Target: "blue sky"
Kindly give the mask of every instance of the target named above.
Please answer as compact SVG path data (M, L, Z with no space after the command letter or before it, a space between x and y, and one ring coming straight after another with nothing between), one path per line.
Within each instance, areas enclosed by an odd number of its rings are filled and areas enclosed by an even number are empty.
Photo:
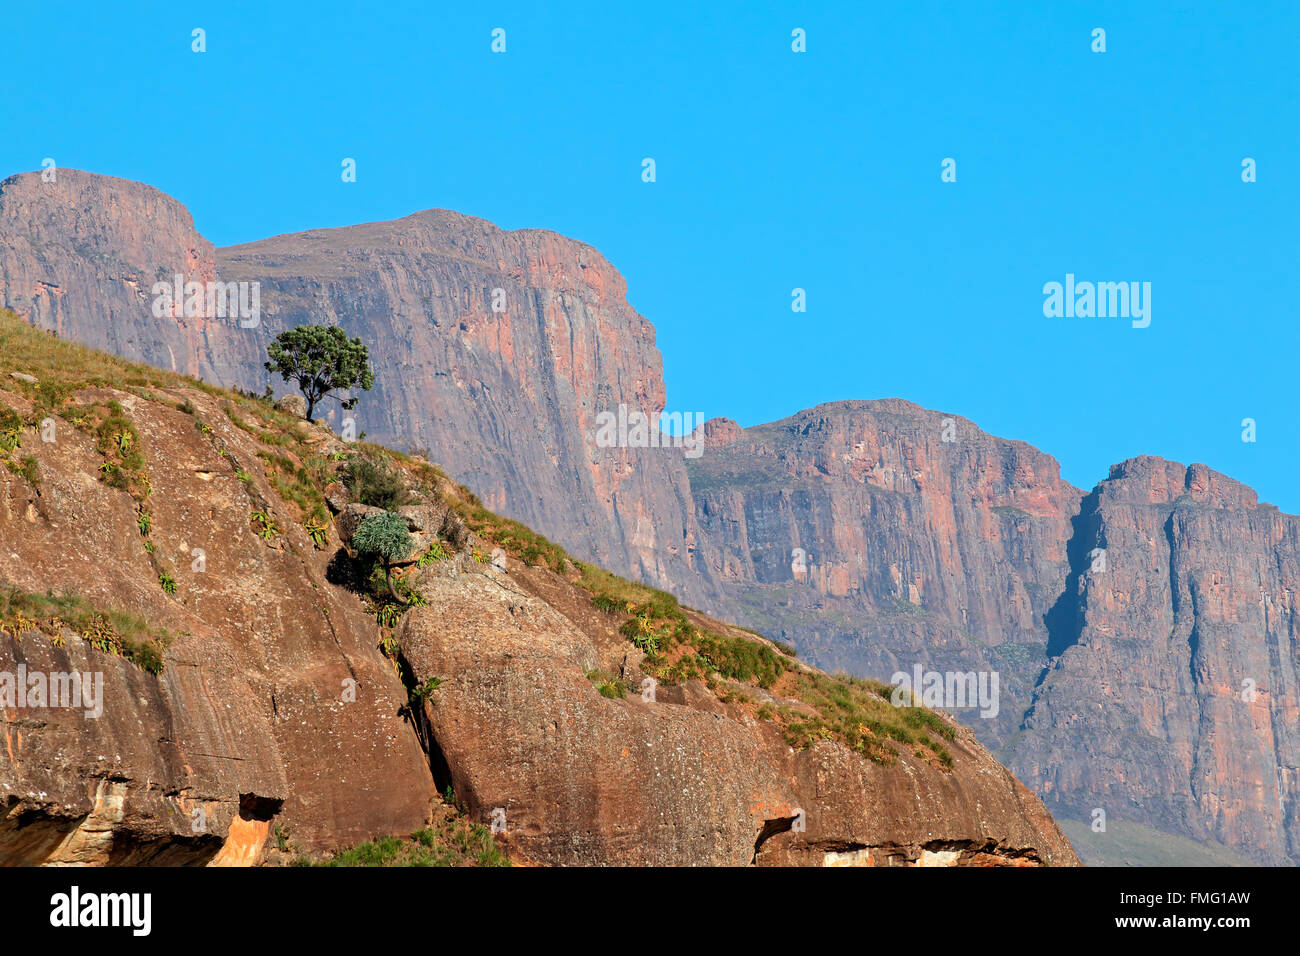
M188 205L201 232L220 246L308 228L395 218L428 207L452 208L508 227L546 227L596 245L628 278L630 302L658 327L671 409L727 415L751 426L826 400L896 396L969 417L988 432L1029 441L1060 459L1066 479L1090 488L1113 463L1142 452L1206 464L1257 487L1263 499L1300 513L1300 402L1295 384L1300 227L1300 4L982 2L648 4L380 4L135 4L9 5L5 19L0 175L39 167L41 160L149 182ZM1069 273L1081 280L1151 282L1152 325L1142 330L1119 318L1045 318L1042 286ZM340 182L341 158L357 158L357 183ZM207 30L207 53L190 52L192 28ZM940 182L940 161L957 160L957 182ZM1241 182L1242 158L1256 159L1258 182ZM506 29L506 54L491 53L491 30ZM641 182L642 158L656 159L657 182ZM1257 420L1257 442L1242 443L1242 418ZM806 289L807 313L791 312L793 288ZM790 51L793 28L806 30L807 53ZM1091 52L1096 27L1106 29L1106 53Z

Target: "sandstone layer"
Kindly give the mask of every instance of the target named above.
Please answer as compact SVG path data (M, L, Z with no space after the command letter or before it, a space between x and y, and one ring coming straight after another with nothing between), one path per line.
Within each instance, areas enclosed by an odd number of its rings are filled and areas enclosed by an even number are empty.
M951 747L955 763L951 772L904 752L894 766L878 766L832 740L794 751L772 724L747 718L740 708L721 702L699 682L619 699L600 695L586 675L603 667L619 671L634 689L644 680L626 640L595 625L583 629L535 595L547 591L526 568L513 575L471 563L461 569L445 564L423 575L416 589L428 604L407 613L398 634L416 684L436 675L442 679L437 701L423 707L447 782L478 818L499 820L504 843L528 860L555 865L1034 865L1073 864L1074 853L1038 800L963 729Z

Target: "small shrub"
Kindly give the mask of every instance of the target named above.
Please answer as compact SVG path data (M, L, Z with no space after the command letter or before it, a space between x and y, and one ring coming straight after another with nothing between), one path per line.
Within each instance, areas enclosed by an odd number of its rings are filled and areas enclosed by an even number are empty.
M445 560L450 556L440 540L435 540L430 546L419 558L416 563L418 567L424 567L435 562Z
M403 560L408 557L414 545L414 539L407 528L405 520L394 512L389 511L382 514L369 516L363 520L353 535L352 545L359 553L377 558L383 568L385 581L390 593L395 600L402 600L393 585L391 577L392 562Z
M612 699L624 699L628 691L625 683L620 679L611 676L600 670L593 670L586 674L587 678L592 681L601 696Z
M21 432L23 425L22 420L18 414L7 408L0 407L0 451L11 453L21 446Z
M329 543L328 526L324 521L313 518L309 518L304 525L304 527L317 550L321 550L327 547Z
M254 532L264 540L269 541L282 532L275 523L273 516L264 510L252 512L250 519L254 525Z
M441 684L441 679L437 677L431 677L422 685L412 690L411 695L414 699L423 702L428 702L432 706L436 706L436 701L432 696L439 688Z
M406 485L403 477L383 463L369 456L352 457L345 463L340 473L341 479L357 502L391 511L397 508L414 502L414 498Z

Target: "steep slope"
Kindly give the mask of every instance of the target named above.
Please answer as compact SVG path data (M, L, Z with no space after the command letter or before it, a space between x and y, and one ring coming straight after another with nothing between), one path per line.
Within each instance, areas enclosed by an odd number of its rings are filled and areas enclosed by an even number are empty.
M197 233L185 207L149 186L75 170L59 170L55 183L43 183L38 173L17 174L0 183L0 302L42 327L122 356L260 393L269 381L262 365L266 343L280 331L302 323L337 324L370 344L378 386L356 413L355 429L392 446L424 449L496 508L558 539L586 558L668 587L699 603L710 603L717 595L693 558L695 538L689 492L678 454L670 450L596 447L595 416L624 404L656 419L664 404L663 375L653 327L627 304L624 278L592 247L543 230L503 231L487 222L440 209L389 222L301 233L216 251ZM172 285L179 274L182 283L256 283L258 312L255 319L186 312L186 294L163 310L151 290L158 281ZM341 429L340 411L330 405L321 411Z
M1032 782L1058 812L1088 821L1098 807L1114 817L1227 845L1264 863L1293 863L1300 859L1300 809L1296 785L1300 761L1300 653L1296 593L1300 586L1300 519L1260 503L1252 490L1201 465L1186 466L1145 456L1118 464L1083 504L1069 585L1061 602L1071 641L1059 648L1026 716L1024 733L1007 750L1011 764Z
M1054 459L1024 444L987 436L967 420L896 401L832 403L750 430L721 419L708 424L705 456L692 460L671 449L598 448L594 416L625 402L654 415L665 393L652 327L627 304L622 277L591 248L538 229L509 232L454 213L433 210L393 222L296 234L214 252L197 236L183 207L146 186L61 170L57 187L27 173L0 183L0 296L39 324L137 359L262 391L262 348L271 334L302 321L334 321L370 342L380 383L359 408L357 427L405 447L424 447L498 511L526 522L574 552L790 643L820 666L888 680L897 669L998 675L998 713L955 712L1045 795L1056 812L1089 820L1096 807L1157 830L1224 844L1259 861L1295 860L1293 716L1296 655L1286 621L1293 582L1289 515L1264 530L1246 497L1209 508L1233 533L1182 537L1184 515L1154 539L1170 541L1166 558L1138 552L1188 574L1231 568L1233 593L1263 586L1275 605L1266 622L1184 594L1172 576L1166 590L1110 572L1128 598L1109 610L1083 595L1101 520L1147 524L1169 517L1124 517L1104 484L1089 495L1062 482ZM247 330L232 320L153 314L145 283L174 276L259 283L261 323ZM1212 654L1215 681L1231 660L1248 661L1260 693L1248 723L1192 665ZM1168 722L1131 700L1133 722L1083 719L1104 674L1122 667L1106 694L1160 694ZM1126 660L1091 629L1143 629L1145 644ZM1145 727L1143 740L1093 740L1131 726ZM1111 555L1126 575L1136 558ZM1151 628L1173 635L1155 644Z
M397 714L407 692L376 649L374 625L356 598L328 584L326 555L316 550L259 459L266 427L243 423L231 402L150 370L139 370L16 326L16 320L0 312L0 459L0 583L30 595L73 595L94 607L134 616L172 637L158 677L47 620L49 634L38 633L31 612L0 621L0 670L13 675L21 663L32 674L103 673L102 717L57 707L4 707L6 752L0 760L0 862L135 862L239 862L261 849L274 819L306 850L416 829L425 818L433 786L426 759ZM285 532L265 541L256 534L258 511ZM38 378L34 384L10 378L14 371ZM361 690L346 700L351 681Z
M546 864L1069 865L1077 858L1039 801L964 729L923 708L895 708L880 686L831 680L757 636L682 609L673 598L577 562L524 527L490 512L433 466L368 445L349 444L266 403L86 350L0 314L0 701L7 741L0 765L0 862L250 864L283 854L278 843L315 858L378 836L409 833L440 817L435 797L449 786L472 821L497 828L499 845L517 860ZM398 600L350 544L362 518L378 511L371 495L416 499L397 508L416 545L393 573ZM64 700L73 672L98 693Z

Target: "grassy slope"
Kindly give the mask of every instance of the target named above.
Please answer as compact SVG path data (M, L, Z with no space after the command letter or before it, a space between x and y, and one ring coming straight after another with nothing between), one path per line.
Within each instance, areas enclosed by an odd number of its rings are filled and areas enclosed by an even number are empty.
M129 490L138 503L142 534L147 538L150 486L134 427L117 403L86 404L77 391L93 386L117 389L194 414L184 390L197 389L216 398L229 419L260 442L259 463L290 510L322 548L330 546L324 487L347 473L350 461L364 460L398 478L427 500L440 499L456 509L481 540L480 561L496 546L531 567L544 567L586 592L595 607L614 618L625 637L647 654L643 669L665 685L700 679L720 698L740 706L757 719L774 722L791 746L802 749L819 739L838 740L874 762L890 765L905 750L946 770L953 762L943 743L956 737L951 720L923 708L895 707L888 700L889 688L876 682L828 676L799 663L788 649L745 630L718 623L680 606L674 597L572 559L559 547L519 523L488 512L469 490L450 481L437 466L369 443L354 443L341 452L323 454L312 426L274 408L268 401L101 353L35 329L11 313L0 311L0 388L21 394L33 403L31 414L6 419L19 442L31 439L44 416L55 415L95 436L104 461L100 478ZM397 587L407 600L394 602L374 573L357 585L377 617L380 647L389 650L392 625L418 600L399 578ZM606 696L620 697L628 690L604 674L592 677ZM437 542L420 560L444 560L450 551ZM115 620L111 609L84 609L89 620ZM12 371L34 376L36 384L11 378ZM0 445L0 456L13 461L22 448L6 453ZM212 432L196 415L195 427L206 434ZM256 528L260 533L276 534L277 528ZM151 646L166 646L159 634ZM19 598L31 605L37 595ZM137 627L129 637L142 640Z
M1168 866L1191 867L1214 866L1255 866L1252 862L1226 847L1209 841L1199 842L1132 822L1110 820L1105 833L1094 833L1088 823L1058 817L1057 823L1069 839L1082 861L1088 866Z

